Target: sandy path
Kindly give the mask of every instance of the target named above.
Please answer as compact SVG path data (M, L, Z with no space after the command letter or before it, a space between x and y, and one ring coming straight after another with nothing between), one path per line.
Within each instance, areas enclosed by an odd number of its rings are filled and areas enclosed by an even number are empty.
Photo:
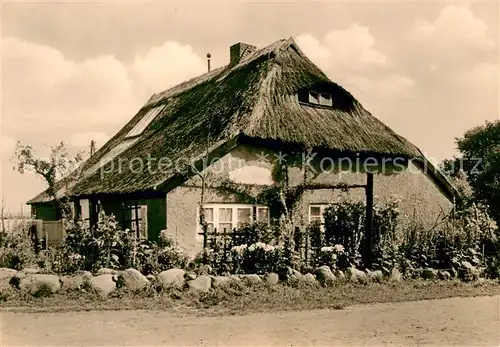
M23 345L52 346L100 345L113 346L133 345L137 346L170 345L282 346L329 345L345 346L350 345L399 345L468 346L477 345L500 346L500 296L490 297L462 298L400 303L355 306L339 311L321 311L287 312L276 314L258 314L236 317L191 317L177 318L167 312L135 311L118 311L35 314L6 312L2 313L2 341L4 346Z

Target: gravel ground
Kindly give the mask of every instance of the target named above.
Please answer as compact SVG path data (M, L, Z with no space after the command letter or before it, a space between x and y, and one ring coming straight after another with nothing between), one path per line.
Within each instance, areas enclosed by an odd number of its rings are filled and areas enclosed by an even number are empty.
M325 310L213 317L176 316L169 312L147 311L108 311L49 313L26 313L2 312L2 346L28 345L45 346L151 346L155 345L196 346L214 345L223 346L333 346L363 345L380 346L396 345L469 346L475 345L500 346L500 295L486 297L458 298L410 302L353 306L342 310L333 311Z

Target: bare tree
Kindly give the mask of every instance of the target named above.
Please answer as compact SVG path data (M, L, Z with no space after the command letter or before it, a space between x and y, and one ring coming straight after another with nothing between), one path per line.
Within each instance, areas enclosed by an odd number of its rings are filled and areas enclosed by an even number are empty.
M50 155L46 158L40 157L36 155L32 145L25 145L20 142L17 143L13 160L16 163L14 169L21 173L30 172L42 177L46 182L48 186L47 192L60 209L64 217L68 216L71 212L69 205L57 193L59 188L58 181L75 171L82 162L84 157L82 152L77 153L76 157L70 157L69 153L63 141L61 141L58 145L50 148Z

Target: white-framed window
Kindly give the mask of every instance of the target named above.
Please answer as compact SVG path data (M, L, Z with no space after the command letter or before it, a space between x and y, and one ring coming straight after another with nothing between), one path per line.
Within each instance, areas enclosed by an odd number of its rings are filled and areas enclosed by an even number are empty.
M268 207L260 205L244 204L209 203L203 205L205 222L207 223L208 231L210 232L217 228L217 233L223 233L224 229L228 232L232 232L234 229L249 225L255 222L265 221L269 221L269 211ZM201 227L199 224L199 211L198 209L197 217L198 233L202 232Z
M333 104L332 100L332 96L328 93L320 93L319 102L321 105L328 106L332 106Z
M138 122L129 132L126 136L126 138L138 136L142 134L146 128L156 117L165 107L165 105L161 105L161 106L156 107L149 110Z
M333 98L331 93L325 92L321 92L313 90L300 90L297 95L299 102L317 105L332 107L333 105Z
M319 104L319 94L317 92L313 91L309 91L309 102L315 104Z
M312 204L310 205L309 206L309 222L311 223L315 222L319 222L323 228L323 226L325 221L324 218L324 214L329 205L330 204Z

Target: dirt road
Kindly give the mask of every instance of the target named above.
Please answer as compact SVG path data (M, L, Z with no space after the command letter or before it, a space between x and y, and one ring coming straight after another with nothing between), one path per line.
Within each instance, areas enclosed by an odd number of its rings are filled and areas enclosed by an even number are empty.
M167 312L137 311L118 311L28 314L27 313L2 312L2 346L26 345L49 346L82 346L86 345L117 346L131 345L138 346L168 345L197 346L213 345L226 346L292 346L335 345L339 346L356 345L399 345L468 346L477 345L500 346L500 296L488 297L462 298L400 303L356 306L336 311L312 311L221 317L188 317L178 318Z

